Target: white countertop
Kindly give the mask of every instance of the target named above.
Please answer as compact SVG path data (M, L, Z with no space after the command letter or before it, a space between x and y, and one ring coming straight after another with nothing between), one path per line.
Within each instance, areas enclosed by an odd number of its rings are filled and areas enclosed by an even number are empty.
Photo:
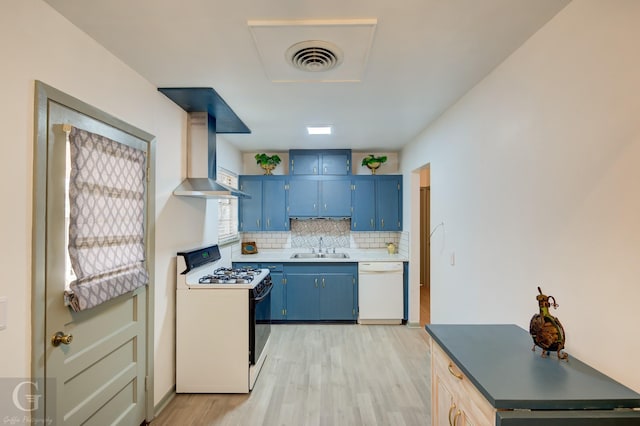
M233 262L263 263L270 262L294 262L298 263L303 262L343 263L364 262L389 262L393 261L400 262L404 262L408 261L408 257L398 254L389 254L386 248L378 249L350 249L344 248L340 249L336 249L336 253L347 253L350 258L290 258L294 253L309 253L312 251L307 248L297 248L295 249L259 249L259 253L246 255L235 255L232 259Z

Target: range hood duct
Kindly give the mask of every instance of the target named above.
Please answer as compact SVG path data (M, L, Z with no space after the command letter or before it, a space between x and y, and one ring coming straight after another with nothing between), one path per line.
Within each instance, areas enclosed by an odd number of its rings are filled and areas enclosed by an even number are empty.
M216 133L251 133L248 129L216 92L210 88L162 88L158 89L189 113L187 152L187 178L173 191L173 195L201 198L251 198L250 195L216 181Z
M187 178L173 191L173 195L202 198L231 198L235 197L250 198L247 194L216 181L216 143L215 118L203 112L201 113L189 113L189 122L187 148Z

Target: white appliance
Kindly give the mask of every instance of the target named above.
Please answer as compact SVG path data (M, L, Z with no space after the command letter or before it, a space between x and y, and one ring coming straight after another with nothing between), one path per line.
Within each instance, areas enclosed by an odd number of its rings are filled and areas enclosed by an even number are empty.
M402 322L404 310L403 285L403 262L358 262L358 298L359 312L358 323L363 324L398 324Z
M270 293L272 286L269 269L241 269L219 268L215 264L220 258L218 246L214 246L178 253L177 263L176 316L176 393L247 393L252 389L267 356L271 324L270 317Z

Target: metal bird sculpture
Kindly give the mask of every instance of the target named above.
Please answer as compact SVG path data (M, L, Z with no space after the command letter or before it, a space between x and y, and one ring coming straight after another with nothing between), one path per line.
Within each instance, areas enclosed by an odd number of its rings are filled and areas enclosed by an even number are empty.
M533 339L534 344L531 351L535 351L536 346L542 348L542 357L548 356L551 351L556 351L558 359L568 360L568 354L562 352L565 344L565 334L564 329L559 320L549 313L549 307L553 306L555 310L559 306L556 302L554 297L543 294L538 286L539 295L536 296L539 306L539 313L534 315L531 319L530 324L530 333Z

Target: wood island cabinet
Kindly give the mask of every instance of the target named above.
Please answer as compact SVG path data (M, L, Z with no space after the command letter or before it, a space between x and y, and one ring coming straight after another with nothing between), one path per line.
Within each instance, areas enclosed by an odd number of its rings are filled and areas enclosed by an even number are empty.
M527 331L515 325L454 325L432 324L425 327L430 337L431 355L431 368L432 426L541 426L625 426L640 425L640 394L617 382L570 355L568 362L559 360L553 355L542 359L539 351L531 352L532 340Z

